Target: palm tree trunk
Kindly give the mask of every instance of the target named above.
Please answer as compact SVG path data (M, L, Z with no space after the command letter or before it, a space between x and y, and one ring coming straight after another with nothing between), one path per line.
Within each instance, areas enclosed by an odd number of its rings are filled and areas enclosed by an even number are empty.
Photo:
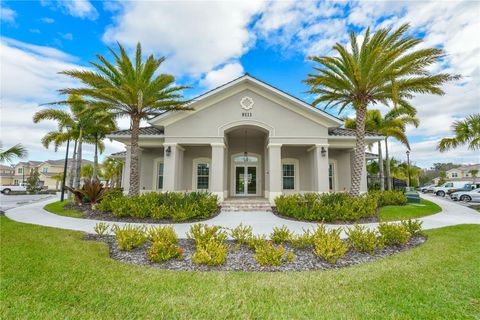
M139 157L138 158L139 152L139 148L138 144L139 136L139 132L140 118L137 114L132 116L131 135L131 153L130 174L130 178L129 195L131 196L138 195L140 190L139 179L139 171L138 167Z
M95 142L94 159L93 175L93 179L95 180L98 180L98 141L97 134L95 134Z
M379 167L380 185L380 190L383 191L385 190L384 170L383 165L383 159L382 152L381 141L379 141L378 144L378 155Z
M367 109L365 105L359 105L356 109L356 121L355 119L356 127L355 131L356 135L356 144L354 154L354 160L352 173L350 194L354 196L360 196L360 191L362 175L364 169L365 163L365 127L366 109Z
M390 166L390 162L388 150L388 137L386 137L385 140L385 150L386 168L387 186L388 190L392 190L392 183Z
M82 138L83 133L81 129L80 132L78 140L77 154L76 169L76 173L74 186L75 188L79 188L80 186L81 175L82 157L82 142L83 136Z
M77 145L78 139L76 139L74 145L74 149L73 154L71 159L70 170L69 184L70 188L73 188L75 171L76 165L76 159Z

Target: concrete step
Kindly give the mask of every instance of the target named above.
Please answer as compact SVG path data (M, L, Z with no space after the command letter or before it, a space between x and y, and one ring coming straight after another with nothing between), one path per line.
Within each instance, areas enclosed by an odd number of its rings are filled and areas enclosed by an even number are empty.
M227 199L223 201L221 205L222 211L228 212L243 211L272 211L270 203L267 199L259 198L230 198L232 199Z

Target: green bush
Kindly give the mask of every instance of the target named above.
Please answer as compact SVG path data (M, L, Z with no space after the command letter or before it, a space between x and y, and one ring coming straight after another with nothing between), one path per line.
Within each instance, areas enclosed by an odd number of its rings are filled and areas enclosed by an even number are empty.
M111 212L113 209L112 204L114 199L116 199L124 196L122 190L117 188L113 189L109 189L111 190L105 195L97 206L96 209L104 212Z
M212 266L221 265L225 263L228 251L228 246L221 242L212 239L207 242L202 244L201 246L197 246L197 250L192 256L192 262L198 265L205 265Z
M314 238L314 254L324 259L328 264L334 264L339 258L343 257L348 250L348 246L345 242L341 240L340 236L341 230L337 229L332 229L331 231L327 231L324 225L319 225L313 236Z
M267 241L262 245L257 246L255 250L255 258L258 263L263 266L280 266L285 259L286 259L285 254L285 250L283 246L279 244L276 248L271 241Z
M309 230L304 230L302 234L291 234L293 235L289 239L292 245L299 249L301 249L312 246L313 244L313 233Z
M422 226L423 222L419 220L414 220L408 219L410 220L402 221L402 225L406 228L407 232L412 236L421 235L423 234L423 231Z
M380 240L383 244L387 246L398 245L406 244L410 237L410 234L405 226L401 224L389 223L380 223L378 226L378 230L380 234Z
M181 193L177 192L157 193L153 192L135 196L125 196L117 194L111 197L107 197L99 204L98 209L102 211L112 212L116 217L127 217L142 218L151 217L155 219L170 219L176 222L186 221L192 219L202 219L210 217L216 212L218 205L218 201L217 197L205 192L201 192Z
M109 224L104 222L100 222L95 225L94 230L95 231L97 235L101 236L106 235L109 227Z
M248 247L252 250L254 250L259 246L264 245L267 241L267 236L265 235L252 235L247 241L246 243Z
M157 227L151 227L147 232L147 239L153 243L149 248L146 253L149 260L153 262L160 262L169 260L175 258L179 258L183 257L183 249L177 245L178 243L178 237L174 230L172 226L161 226Z
M364 252L368 253L373 254L377 246L378 241L377 238L377 234L374 230L370 230L368 227L355 224L353 228L348 228L346 232L348 237L348 242L352 248L360 252Z
M281 244L290 239L292 235L292 232L284 225L281 227L274 227L273 230L270 235L271 240L276 244Z
M369 192L370 195L376 197L377 199L377 207L381 207L389 205L404 205L407 203L407 199L403 192L399 191L392 190L382 191L377 191Z
M240 225L232 229L229 229L230 235L233 239L237 241L237 244L234 250L235 251L243 244L247 244L248 240L253 236L253 230L251 226L246 226L241 223Z
M145 243L146 237L144 228L139 226L135 226L128 224L123 227L119 227L115 225L117 227L112 227L113 232L114 231L119 251L120 250L124 250L128 251L141 246Z
M329 222L337 220L353 221L362 218L366 218L375 215L377 207L377 198L367 194L359 197L353 197L346 193L317 194L313 193L305 194L281 195L275 199L277 211L282 215L295 218L301 220Z
M187 238L195 241L196 247L200 247L212 241L223 243L227 239L227 234L224 232L222 227L218 226L209 226L205 224L195 224L190 227L190 229L187 233Z

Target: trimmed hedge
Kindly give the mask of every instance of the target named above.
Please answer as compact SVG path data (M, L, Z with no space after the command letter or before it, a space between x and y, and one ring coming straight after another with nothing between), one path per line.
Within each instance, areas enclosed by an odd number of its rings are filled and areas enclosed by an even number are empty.
M275 199L276 208L278 213L284 216L291 217L300 220L330 222L339 220L344 221L354 221L363 218L371 217L375 215L379 207L387 205L401 205L405 204L407 200L403 193L395 191L387 191L383 192L371 192L355 198L347 193L341 193L321 194L313 193L286 195L281 195Z
M182 193L176 192L156 193L152 192L136 196L126 196L122 194L117 194L106 197L97 207L100 211L109 212L118 217L124 217L145 218L150 217L154 219L170 219L175 222L179 222L194 219L203 219L211 217L218 210L218 201L217 197L205 192L198 192Z

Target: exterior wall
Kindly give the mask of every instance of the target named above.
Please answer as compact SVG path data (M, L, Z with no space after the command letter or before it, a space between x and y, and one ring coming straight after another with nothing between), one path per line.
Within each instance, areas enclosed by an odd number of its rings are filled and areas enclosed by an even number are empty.
M163 157L164 153L163 148L156 148L152 149L142 149L140 156L139 164L140 178L140 190L145 191L155 190L156 182L155 170L154 165L154 161L156 158Z
M313 159L311 151L308 151L309 147L305 146L282 146L281 152L281 156L282 160L287 159L294 159L298 161L298 180L299 186L294 190L283 190L284 193L313 192L314 191L313 172Z
M330 149L329 154L331 163L333 161L335 167L334 178L335 191L350 191L351 183L351 154L354 150L344 149Z
M211 160L211 146L184 146L185 150L183 154L183 165L182 169L183 173L182 181L180 185L180 190L184 190L189 191L193 190L193 163L194 159L201 158L206 158ZM214 170L211 167L210 170ZM211 186L211 180L209 184Z

